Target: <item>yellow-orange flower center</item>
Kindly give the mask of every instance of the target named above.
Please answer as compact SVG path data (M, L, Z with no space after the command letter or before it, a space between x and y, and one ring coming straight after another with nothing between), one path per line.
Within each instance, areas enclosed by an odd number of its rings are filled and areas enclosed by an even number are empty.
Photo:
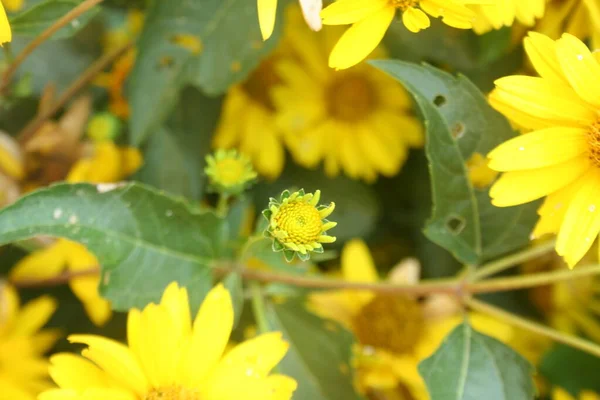
M363 345L371 346L397 353L406 353L411 352L422 335L424 323L421 307L416 300L406 296L376 295L370 302L363 307L353 320L354 330L359 341Z
M330 114L337 119L344 121L353 122L362 119L367 115L375 108L377 101L376 91L371 82L362 75L355 73L346 73L340 72L329 88L328 105Z
M282 205L274 219L276 224L276 229L285 232L287 235L283 241L300 245L305 245L317 242L322 232L323 224L319 211L313 206L307 203L301 202L293 202Z
M419 0L388 0L390 1L390 5L403 11L411 7L415 7L419 4Z
M197 390L192 390L179 386L171 386L169 387L159 388L153 389L145 395L144 400L201 400Z
M215 181L222 185L227 186L232 186L240 183L243 181L244 173L246 170L246 165L243 161L238 159L226 158L227 159L220 160L216 162L216 172Z
M589 148L589 159L593 162L595 166L600 167L600 119L593 124L591 126L588 132L587 136Z

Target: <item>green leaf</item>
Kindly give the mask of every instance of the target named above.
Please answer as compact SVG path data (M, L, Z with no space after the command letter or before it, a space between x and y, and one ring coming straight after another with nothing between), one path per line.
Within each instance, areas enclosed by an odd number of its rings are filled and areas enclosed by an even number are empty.
M426 222L425 233L429 239L452 252L457 259L466 264L477 264L526 245L529 241L529 235L537 219L535 211L538 206L536 202L515 207L499 208L492 205L489 198L488 190L474 188L469 179L466 163L475 152L485 156L494 147L516 135L502 115L489 106L484 96L469 80L462 76L455 77L431 67L398 61L372 61L373 65L400 81L414 96L424 115L427 133L426 152L428 159L432 187L433 207L431 218Z
M205 162L204 157L210 150L210 140L218 119L221 103L220 99L208 98L196 89L189 87L182 92L180 102L166 123L150 136L144 151L144 166L137 174L136 178L143 182L178 195L182 195L191 199L200 200L204 193L205 176L203 172Z
M285 340L289 342L291 348L278 366L278 372L293 377L300 383L294 395L294 399L301 400L352 400L361 398L353 388L351 363L353 338L351 334L337 323L324 320L308 312L301 299L268 304L266 308L268 322L272 330L282 332Z
M175 280L189 289L192 308L196 310L212 284L210 264L213 259L219 256L226 231L226 224L212 213L195 211L179 198L173 198L144 185L134 183L93 185L87 184L58 184L29 194L0 211L0 244L26 239L38 235L62 237L82 243L98 258L101 268L101 292L112 304L115 310L126 310L132 307L142 308L150 302L158 302L166 285Z
M565 345L557 344L543 356L539 365L540 374L549 380L552 384L563 388L575 396L583 390L592 390L596 392L600 392L600 381L598 378L598 372L600 369L600 358L590 354Z
M234 314L234 328L236 327L240 319L243 310L244 302L244 298L243 283L242 278L240 274L236 272L230 272L222 281L223 285L229 292L231 296L233 306Z
M439 349L431 356L419 364L419 371L425 381L432 400L478 400L482 399L491 400L530 400L534 398L535 388L532 377L533 368L528 361L509 347L497 340L473 330L468 323L463 323L455 328L444 340Z
M34 37L38 35L82 2L75 0L47 0L33 6L22 12L10 17L10 24L14 35L19 36ZM99 11L100 7L95 7L80 16L54 34L50 39L62 39L67 38L75 34L89 22Z
M139 43L137 60L130 79L129 91L132 114L131 118L132 142L137 145L143 142L157 124L164 120L176 102L180 89L190 82L211 96L226 92L229 86L244 79L272 49L278 40L279 28L271 39L263 44L260 35L255 1L239 0L206 0L200 1L172 0L167 1L154 1L147 14L146 21ZM199 42L202 50L197 53L176 42L183 35Z

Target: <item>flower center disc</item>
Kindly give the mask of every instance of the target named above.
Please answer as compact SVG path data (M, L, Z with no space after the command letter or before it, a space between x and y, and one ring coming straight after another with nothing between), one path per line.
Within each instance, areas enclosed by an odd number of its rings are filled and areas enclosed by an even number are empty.
M323 224L318 210L313 206L306 203L299 202L297 203L289 203L282 206L275 218L278 229L287 233L285 241L297 244L308 244L316 242L321 234Z
M193 390L189 390L180 386L171 386L169 387L153 389L144 397L144 400L200 400L200 397L197 391Z
M281 81L274 68L277 59L271 56L269 59L261 63L258 67L242 85L243 90L245 91L247 95L267 109L273 111L275 108L270 96L270 91L272 87L280 83Z
M600 119L593 124L588 132L587 136L589 148L589 159L593 162L595 166L600 167Z
M415 7L419 4L419 0L390 0L391 6L392 6L399 9L403 11L411 7Z
M365 77L355 73L344 73L342 72L332 84L329 90L329 96L328 100L330 113L336 118L340 120L352 122L362 119L374 108L376 101L376 94L372 85Z
M216 162L217 177L217 181L223 185L227 186L231 186L239 183L242 179L243 174L245 170L245 165L238 160L232 159L224 159Z
M361 344L383 349L396 353L406 353L411 352L421 336L424 324L421 308L417 301L405 296L376 295L354 318L353 322L358 340Z

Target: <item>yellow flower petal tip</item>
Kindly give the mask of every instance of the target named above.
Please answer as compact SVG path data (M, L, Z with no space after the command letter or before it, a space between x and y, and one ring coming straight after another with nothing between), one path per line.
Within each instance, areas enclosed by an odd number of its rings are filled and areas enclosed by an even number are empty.
M251 186L257 178L257 173L254 169L250 159L244 155L239 153L235 149L229 150L219 149L213 154L207 156L206 161L207 165L204 170L209 179L210 190L222 194L231 196L238 195Z
M296 385L292 378L270 373L286 354L289 346L283 339L281 332L274 332L259 336L228 348L228 343L233 324L233 308L228 291L220 283L208 293L193 321L190 313L187 289L174 282L165 287L160 304L150 303L143 310L133 309L129 312L127 331L128 345L122 344L110 339L93 335L72 335L67 339L72 343L81 343L88 347L82 351L82 356L64 353L53 356L51 360L50 374L57 386L41 394L40 399L70 399L84 397L91 392L97 394L97 398L116 399L183 399L192 400L209 399L244 398L251 392L253 398L258 398L269 389L269 398L280 400L290 400Z
M306 194L303 189L293 193L286 190L282 193L279 200L271 198L267 209L263 211L263 216L268 220L269 224L265 231L265 236L273 239L273 251L283 251L287 261L291 262L296 255L303 261L307 261L310 257L311 252L318 253L323 253L323 243L333 243L337 238L326 235L326 231L336 226L337 223L328 221L324 218L330 215L335 206L332 202L329 206L317 206L315 200L320 200L320 191Z
M273 33L276 19L277 9L277 0L257 0L257 4L259 24L261 35L264 42L269 39Z

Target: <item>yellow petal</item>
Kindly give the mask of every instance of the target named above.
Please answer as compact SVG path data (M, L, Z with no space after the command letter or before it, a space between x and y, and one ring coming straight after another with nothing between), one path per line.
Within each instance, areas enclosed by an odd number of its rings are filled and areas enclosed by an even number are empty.
M581 128L556 127L536 131L519 136L502 143L488 154L489 160L488 167L497 171L510 171L540 168L565 162L586 152L588 148L586 130Z
M4 43L11 42L12 38L12 34L8 19L2 3L0 1L0 47Z
M569 185L551 194L545 199L543 204L538 210L540 218L536 225L532 235L535 238L541 237L542 235L550 233L558 233L570 201L581 185L582 180L579 179Z
M524 47L531 62L540 76L546 79L559 83L564 84L568 83L558 59L556 51L556 42L548 37L542 34L536 32L530 31L528 35L524 40Z
M563 256L569 267L573 268L578 261L583 257L594 241L600 230L600 172L593 167L586 175L582 177L582 185L574 195L569 205L558 234L556 248L558 254Z
M203 302L194 322L192 341L184 362L185 382L191 385L196 385L205 378L207 373L216 366L222 355L228 342L233 326L233 308L230 293L220 284L212 289Z
M269 39L272 34L274 29L277 11L277 0L257 0L258 15L260 28L261 33L263 40Z
M104 372L91 362L80 356L68 353L60 353L54 355L50 358L51 364L49 371L50 375L54 381L60 388L67 389L74 389L78 391L82 391L87 388L92 387L98 387L107 386L108 382L107 376Z
M587 127L594 123L597 118L595 110L580 99L574 91L569 87L553 83L542 78L522 76L508 76L495 81L498 92L505 102L512 103L512 106L534 117L542 118L557 125L565 125L579 127Z
M11 271L10 276L12 280L31 279L47 279L57 275L66 267L66 260L62 247L56 243L46 248L38 250L33 252L21 259Z
M569 34L564 34L556 43L557 56L564 72L571 85L581 98L597 107L600 107L600 81L598 78L600 75L600 66L583 42Z
M342 272L345 280L352 282L360 282L373 283L379 280L375 266L369 250L365 243L359 239L353 239L346 243L342 251L341 258Z
M474 12L463 4L452 0L421 0L420 7L429 14L435 17L442 17L442 22L450 26L461 29L470 29L476 16Z
M339 0L331 4L321 11L321 16L324 25L343 25L352 24L369 17L372 14L387 6L388 0Z
M489 94L488 99L491 106L521 127L535 130L555 126L553 122L542 117L531 115L528 110L525 110L513 104L514 96L497 89L495 89Z
M292 394L296 389L298 385L295 380L287 376L277 374L273 374L266 378L267 383L270 388L270 392L273 393L269 400L288 400L292 398Z
M490 196L494 205L499 207L503 207L526 203L542 197L554 192L574 181L584 174L591 167L587 157L583 156L574 159L564 163L558 164L543 168L520 171L513 171L504 173L494 184L490 190Z
M21 308L13 323L12 335L17 336L26 336L31 335L38 331L50 318L56 309L57 305L55 300L48 296L43 296L29 302Z
M357 64L366 58L379 44L392 21L395 14L395 7L385 7L371 14L366 18L357 22L345 32L336 44L331 53L329 59L329 67L337 69L345 69Z
M148 382L133 354L129 348L113 340L102 337L91 335L72 335L67 338L72 343L80 343L85 344L90 347L82 352L83 356L94 362L99 367L105 371L111 378L120 383L123 387L128 388L141 395L145 393L148 387Z

